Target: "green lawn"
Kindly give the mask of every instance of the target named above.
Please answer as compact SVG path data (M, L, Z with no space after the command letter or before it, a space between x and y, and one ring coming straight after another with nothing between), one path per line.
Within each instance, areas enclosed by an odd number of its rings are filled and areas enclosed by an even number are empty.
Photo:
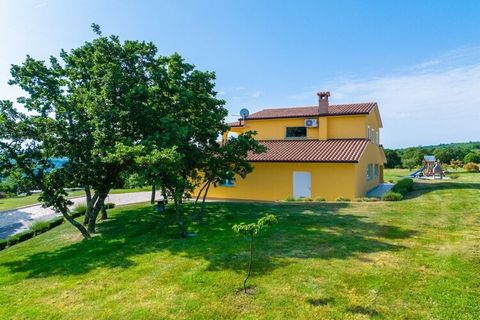
M0 199L0 215L2 211L10 210L12 209L25 206L36 204L40 201L38 201L39 194L34 194L34 195L14 197L4 199ZM112 194L119 193L137 192L142 191L147 191L151 190L148 186L147 188L125 189L115 189L111 191ZM84 191L76 191L68 193L70 197L81 196L85 195Z
M406 177L413 172L417 170L416 169L412 170L404 169L385 169L384 174L384 180L385 182L389 182L391 181L396 182L401 179Z
M117 208L111 211L109 219L99 225L100 235L89 241L82 241L77 231L67 224L20 244L0 252L0 319L223 319L479 319L480 312L480 174L461 174L458 179L443 181L420 181L405 201L394 203L285 203L277 204L255 203L209 203L206 225L190 225L190 232L198 233L197 237L177 239L175 226L170 219L171 211L165 216L157 215L150 205L137 205ZM240 221L253 221L265 213L275 213L280 222L258 239L252 280L254 294L245 295L239 291L247 264L247 242L232 232L232 225Z

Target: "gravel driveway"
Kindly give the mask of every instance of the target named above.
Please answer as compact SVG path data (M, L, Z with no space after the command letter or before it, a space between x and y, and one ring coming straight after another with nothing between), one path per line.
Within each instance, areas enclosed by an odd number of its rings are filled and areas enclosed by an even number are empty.
M48 220L60 215L62 214L56 214L51 208L43 208L40 204L7 211L0 212L0 239L2 239L27 229L34 223L38 221ZM106 202L114 203L117 206L130 204L146 202L150 201L151 192L147 191L148 192L139 192L119 194L112 194L107 197ZM79 204L86 204L85 196L71 199L74 203L72 207L74 207ZM157 192L156 198L161 200L161 195Z

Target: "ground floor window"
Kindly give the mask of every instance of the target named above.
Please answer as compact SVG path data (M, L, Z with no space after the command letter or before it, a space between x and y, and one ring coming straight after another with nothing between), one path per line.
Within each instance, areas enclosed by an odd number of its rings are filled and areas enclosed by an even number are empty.
M379 175L379 165L377 164L375 164L374 169L374 175L377 179Z
M233 175L229 172L228 171L226 175L227 177L225 178L220 180L220 185L223 186L233 186L234 184L234 179Z
M367 179L368 181L372 180L373 176L372 177L373 171L373 164L368 164L367 169Z

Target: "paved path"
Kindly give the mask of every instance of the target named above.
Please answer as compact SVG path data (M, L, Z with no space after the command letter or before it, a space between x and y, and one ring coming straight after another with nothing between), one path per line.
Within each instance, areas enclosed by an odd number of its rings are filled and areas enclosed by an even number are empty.
M381 198L382 195L386 192L393 188L394 184L390 183L382 183L378 185L378 186L371 190L367 192L367 197L374 197Z
M27 229L35 222L40 221L48 220L61 215L56 213L50 208L42 208L40 204L21 208L7 211L0 212L0 239L2 239ZM146 192L139 192L119 194L112 194L107 197L106 202L115 203L116 206L150 201L151 192ZM74 207L79 204L86 204L85 196L71 199L74 203L72 207ZM161 195L157 192L157 199L161 199Z

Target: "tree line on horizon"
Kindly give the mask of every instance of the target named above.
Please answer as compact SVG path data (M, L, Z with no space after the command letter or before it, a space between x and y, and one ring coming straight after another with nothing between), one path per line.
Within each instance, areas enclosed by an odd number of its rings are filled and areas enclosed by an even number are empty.
M410 170L422 165L423 157L426 155L434 155L442 164L456 168L462 167L470 163L476 164L480 164L480 142L467 142L461 143L442 144L430 146L425 146L411 147L399 149L385 149L385 153L387 161L385 168L405 168Z

